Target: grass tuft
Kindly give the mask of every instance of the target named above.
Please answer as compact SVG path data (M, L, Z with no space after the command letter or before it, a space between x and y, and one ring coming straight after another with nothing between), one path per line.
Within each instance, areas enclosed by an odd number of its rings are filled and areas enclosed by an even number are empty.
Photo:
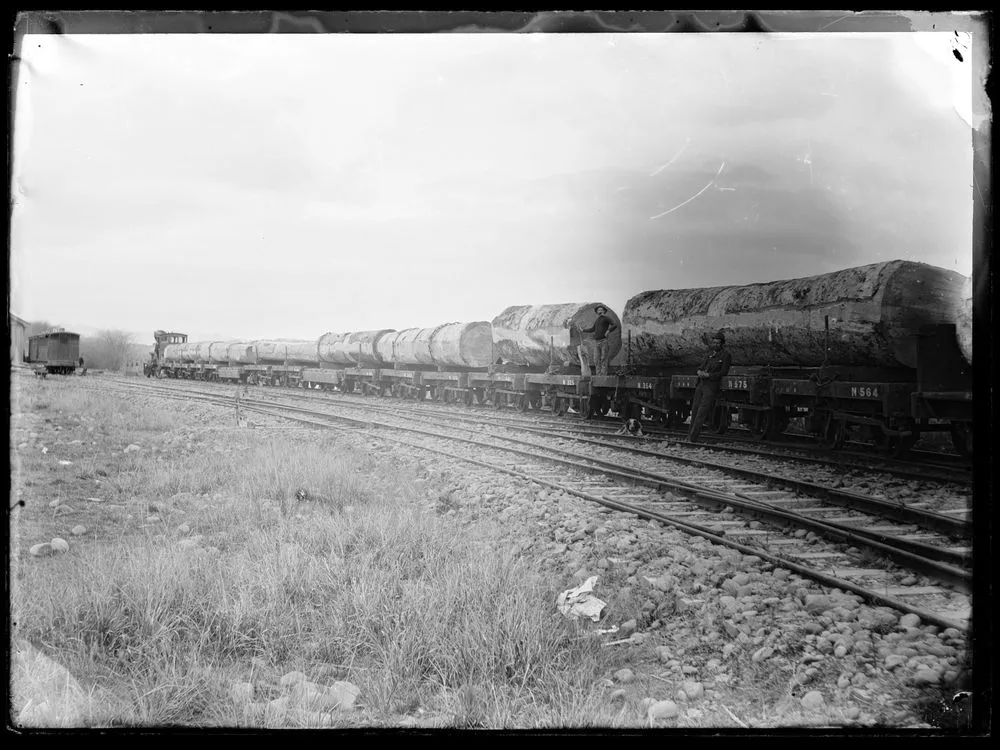
M560 582L543 580L521 559L492 545L493 531L485 525L473 528L433 511L440 489L418 481L416 470L405 464L384 465L335 436L308 432L233 431L181 453L175 447L192 442L189 428L175 428L175 421L92 393L70 393L47 387L49 409L105 415L113 448L135 442L144 450L117 455L104 492L132 515L74 546L71 556L18 565L11 605L19 636L58 656L71 672L110 696L91 718L100 724L261 726L264 714L235 705L227 696L233 681L253 681L260 696L277 697L279 676L295 668L312 676L334 664L340 676L361 687L361 704L369 717L388 717L420 708L445 716L448 725L468 727L556 726L589 723L604 714L591 685L605 669L599 647L554 609ZM183 521L201 538L185 547L176 528ZM567 714L566 703L582 708Z

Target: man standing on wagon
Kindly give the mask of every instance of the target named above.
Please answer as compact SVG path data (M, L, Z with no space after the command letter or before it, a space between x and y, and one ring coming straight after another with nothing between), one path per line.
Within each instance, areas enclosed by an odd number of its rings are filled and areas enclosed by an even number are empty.
M607 375L608 365L608 348L607 335L618 328L614 320L607 315L608 309L603 305L599 304L593 309L597 316L591 327L579 329L582 334L592 334L582 339L589 357L591 368L596 368L596 375Z
M690 430L687 441L694 443L698 442L701 429L703 424L714 408L722 378L728 373L731 363L731 355L725 348L725 334L720 330L711 338L711 348L704 362L697 372L699 379L692 402Z

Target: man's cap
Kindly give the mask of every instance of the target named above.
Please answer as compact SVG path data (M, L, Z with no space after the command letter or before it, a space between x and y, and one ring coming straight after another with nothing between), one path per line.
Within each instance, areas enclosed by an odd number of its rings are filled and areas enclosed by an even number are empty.
M606 313L608 310L608 308L602 304L598 304L593 308L595 313L599 311L600 310L604 310Z

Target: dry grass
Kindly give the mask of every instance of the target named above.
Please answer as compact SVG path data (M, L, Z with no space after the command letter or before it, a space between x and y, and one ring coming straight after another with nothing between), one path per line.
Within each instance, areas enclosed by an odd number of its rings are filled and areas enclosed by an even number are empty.
M260 725L261 721L230 700L232 681L254 681L263 700L282 674L296 668L310 675L329 670L361 687L362 723L396 723L400 714L421 707L453 726L486 727L618 725L622 720L591 687L604 670L601 651L554 610L557 591L520 560L499 550L452 518L435 514L412 467L377 460L336 438L257 430L227 433L225 450L184 454L140 452L118 455L106 486L109 499L125 506L117 521L104 517L101 533L75 543L69 556L33 560L21 549L12 574L12 613L18 638L27 638L62 663L96 696L89 722L102 725ZM104 426L102 441L114 446L167 440L184 419L72 388L72 382L50 380L22 389L14 408L62 418L72 428L74 414L94 415ZM196 550L178 546L182 521L203 537ZM15 474L37 478L32 457ZM298 489L308 490L309 501L295 499Z

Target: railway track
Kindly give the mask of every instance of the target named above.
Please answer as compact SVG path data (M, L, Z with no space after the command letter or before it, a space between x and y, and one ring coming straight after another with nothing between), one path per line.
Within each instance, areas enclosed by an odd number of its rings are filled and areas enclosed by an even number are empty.
M762 471L719 465L698 458L667 455L636 445L634 439L551 434L545 424L497 424L495 420L470 417L456 423L454 416L413 404L414 409L363 398L311 399L307 406L289 404L289 394L271 392L266 399L240 398L241 410L321 427L344 426L369 430L384 440L502 472L624 512L669 525L807 576L829 586L856 593L869 601L913 613L939 626L966 629L970 612L971 525L959 510L948 514L905 506ZM112 388L232 406L236 400L227 393L184 386L110 381ZM568 449L567 442L586 446L587 454ZM401 436L419 436L419 443Z
M766 456L791 460L798 464L822 467L840 471L876 471L881 475L890 475L903 480L934 482L945 484L972 484L972 473L958 456L945 463L925 464L889 458L869 452L840 451L832 453L809 443L793 444L736 437L730 432L721 436L706 432L703 441L697 444L698 449L737 456ZM498 408L487 406L477 408L431 401L421 403L408 400L399 401L373 396L337 393L333 398L380 404L409 413L420 410L436 413L446 410L457 419L513 425L528 423L545 426L551 433L597 435L612 434L622 426L618 419L602 418L575 423L548 410L539 411L523 410L511 405L503 404ZM254 386L255 392L266 398L277 392L291 398L327 402L332 398L329 392L295 390ZM690 447L695 446L682 439L686 432L645 426L645 439L662 441ZM237 387L233 385L213 384L224 392ZM197 381L198 386L214 385ZM192 381L168 381L188 383Z

